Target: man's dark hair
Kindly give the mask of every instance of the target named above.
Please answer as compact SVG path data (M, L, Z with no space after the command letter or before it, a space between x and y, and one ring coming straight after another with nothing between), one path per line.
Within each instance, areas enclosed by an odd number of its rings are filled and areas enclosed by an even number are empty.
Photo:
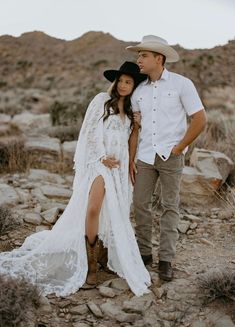
M159 55L162 57L162 66L164 66L166 60L166 56L162 54L157 52L153 52L153 53L155 57Z

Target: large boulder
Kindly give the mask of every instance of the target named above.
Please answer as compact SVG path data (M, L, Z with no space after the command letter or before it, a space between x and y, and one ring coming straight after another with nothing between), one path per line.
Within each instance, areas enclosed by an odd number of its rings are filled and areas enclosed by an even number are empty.
M1 183L0 186L0 205L13 205L18 203L20 199L19 195L17 193L14 188L10 186L7 184Z
M48 114L40 114L40 115L29 113L31 112L23 112L23 113L15 115L12 120L12 122L16 124L22 131L27 132L25 131L35 132L35 129L49 128L51 126L50 115Z
M30 159L31 167L55 167L61 160L61 155L60 140L56 138L44 137L29 137L26 141L25 146L29 153Z
M233 168L233 164L232 160L222 153L208 150L195 148L191 156L190 161L191 167L184 167L183 172L181 187L181 202L187 204L206 204L214 200L216 193L220 187L226 180L229 174Z

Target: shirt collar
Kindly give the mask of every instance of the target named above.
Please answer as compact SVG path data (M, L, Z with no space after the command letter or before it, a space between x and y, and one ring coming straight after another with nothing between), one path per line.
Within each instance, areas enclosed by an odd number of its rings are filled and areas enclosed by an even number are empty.
M167 80L169 77L169 72L165 67L160 78L160 80ZM143 83L143 85L150 84L151 84L151 82L148 77ZM154 81L153 83L155 83Z

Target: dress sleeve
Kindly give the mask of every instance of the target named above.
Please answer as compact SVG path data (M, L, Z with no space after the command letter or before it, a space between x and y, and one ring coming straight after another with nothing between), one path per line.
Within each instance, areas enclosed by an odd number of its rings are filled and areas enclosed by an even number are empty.
M105 156L105 151L103 135L103 123L104 103L108 98L106 93L101 93L96 95L94 99L90 102L80 131L75 153L74 160L74 167L77 172L78 169L81 174L87 168L89 164L98 161L101 157Z

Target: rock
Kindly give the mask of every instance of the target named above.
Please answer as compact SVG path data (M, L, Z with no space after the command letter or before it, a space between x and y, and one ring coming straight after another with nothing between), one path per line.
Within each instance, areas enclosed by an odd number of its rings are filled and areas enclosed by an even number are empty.
M193 230L197 228L198 224L195 222L190 224L190 229Z
M222 177L218 178L213 177L206 173L202 173L195 168L186 166L183 170L180 194L181 202L192 205L207 205L214 200L214 193L222 184Z
M88 324L81 322L77 322L73 324L73 327L90 327L90 324Z
M141 316L137 315L139 314L131 314L123 312L120 307L116 304L113 304L109 302L101 304L101 309L104 314L113 319L115 319L119 322L128 322L132 323Z
M124 279L120 278L114 278L116 279L112 279L111 282L110 286L115 289L122 291L130 290L129 289L129 287L127 283Z
M103 314L101 310L98 305L97 305L93 302L88 302L87 305L91 312L98 318L102 318L103 316Z
M184 220L188 220L192 222L200 222L202 219L194 215L190 214L184 214L183 217Z
M201 238L200 241L201 243L214 247L214 243L204 238Z
M59 208L55 207L41 213L41 215L47 222L51 223L55 223L57 219L59 212Z
M99 292L102 296L112 298L116 296L117 295L113 289L108 287L104 286L101 285L99 288Z
M64 178L57 174L49 172L49 171L41 169L30 169L30 171L28 177L28 181L38 182L43 183L43 182L50 183L60 184L64 184L65 182Z
M69 142L64 142L62 145L62 150L64 162L65 161L69 163L73 164L73 161L75 153L77 142L78 141L71 141Z
M190 222L186 221L180 221L178 226L178 230L182 233L185 234L188 230L190 226Z
M35 225L40 225L42 221L42 218L39 213L28 213L23 217L24 221L31 223Z
M219 212L217 217L220 219L224 220L228 220L233 217L234 213L234 210L232 210L226 209L228 210L224 210Z
M20 199L19 195L17 193L14 189L14 188L6 184L0 183L0 205L13 205L18 203Z
M207 327L207 324L203 321L197 320L199 321L195 321L192 323L192 327Z
M153 290L153 291L155 295L158 299L161 299L164 293L165 294L166 293L165 289L162 287L155 287Z
M67 199L69 199L71 197L72 193L72 191L68 189L60 187L48 185L44 185L40 187L44 195L49 198Z
M213 323L213 327L235 327L235 325L231 319L230 316L223 314L225 313L220 312L216 312L214 313L209 315L208 320Z
M130 299L131 300L124 301L123 306L123 310L127 312L141 313L142 314L149 308L154 300L153 292L149 294L147 294L140 297L135 296Z
M4 114L0 114L0 122L3 123L1 122L6 123L7 123L11 121L11 116Z
M78 305L74 307L70 308L69 312L74 315L82 315L87 314L89 310L86 304L82 304Z
M41 296L39 302L40 300L40 312L42 312L44 314L51 313L52 309L51 305L49 301L45 296Z
M162 285L162 281L159 277L158 273L157 273L154 271L150 271L151 280L154 286L160 287Z
M13 123L19 126L22 131L34 131L39 128L47 128L51 126L50 118L50 114L44 114L36 115L31 113L27 111L20 114L15 115L12 120Z
M38 227L37 225L35 231L38 232L46 230L50 230L50 227L46 225L39 225Z
M29 159L31 163L32 168L35 164L37 167L42 165L55 168L55 165L59 163L61 159L60 140L56 138L44 137L29 137L26 142L25 146L29 153L30 158Z
M206 150L204 149L194 148L194 149L190 158L190 165L197 168L200 172L206 172L207 175L218 179L222 178L222 182L225 182L229 174L233 168L234 164L232 160L224 154L220 152Z

